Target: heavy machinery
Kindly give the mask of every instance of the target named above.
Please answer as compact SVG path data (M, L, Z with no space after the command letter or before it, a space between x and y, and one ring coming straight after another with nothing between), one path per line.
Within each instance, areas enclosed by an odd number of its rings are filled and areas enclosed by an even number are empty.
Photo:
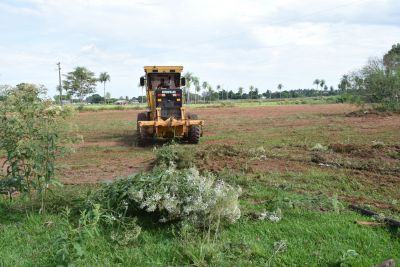
M179 138L185 140L189 143L193 144L197 144L203 133L203 128L204 120L199 120L197 115L188 113L182 105L184 101L184 96L181 87L186 85L185 78L180 76L183 70L183 66L144 66L145 75L140 78L140 86L146 86L147 104L150 111L139 113L137 117L137 141L138 145L142 146L157 138L168 138L166 139Z

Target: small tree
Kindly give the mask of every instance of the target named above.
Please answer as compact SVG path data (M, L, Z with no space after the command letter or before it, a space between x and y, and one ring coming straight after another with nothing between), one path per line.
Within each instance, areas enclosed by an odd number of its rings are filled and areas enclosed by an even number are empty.
M106 105L106 100L105 93L106 95L105 86L106 82L109 82L110 80L110 76L107 72L103 72L101 73L100 74L98 80L99 81L103 84L103 90L104 102Z
M6 152L6 160L5 164L7 168L6 172L0 174L0 191L5 191L11 193L14 191L19 191L30 195L33 189L37 191L42 200L42 211L44 211L44 199L49 185L55 182L55 164L56 158L71 150L73 142L77 140L73 134L73 127L68 119L72 115L72 110L67 107L54 106L51 101L41 99L40 96L44 92L44 88L29 84L20 84L15 88L7 90L6 95L7 101L0 102L0 149Z
M86 95L95 93L95 88L97 80L95 76L94 72L89 71L86 67L76 67L73 72L69 72L66 76L65 74L66 79L64 82L64 89L69 93L78 97L82 102Z

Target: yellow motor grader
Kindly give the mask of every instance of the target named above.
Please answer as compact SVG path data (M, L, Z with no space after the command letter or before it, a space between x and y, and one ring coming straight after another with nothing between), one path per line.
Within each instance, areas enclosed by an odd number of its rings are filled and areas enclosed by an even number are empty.
M139 113L137 117L137 141L138 145L142 146L157 138L164 138L168 139L177 138L183 139L192 144L197 144L203 133L202 127L204 123L204 120L199 120L197 115L188 113L182 105L184 98L183 92L181 88L186 84L185 78L181 76L183 70L183 66L144 66L145 75L140 78L140 86L146 86L147 104L150 111Z

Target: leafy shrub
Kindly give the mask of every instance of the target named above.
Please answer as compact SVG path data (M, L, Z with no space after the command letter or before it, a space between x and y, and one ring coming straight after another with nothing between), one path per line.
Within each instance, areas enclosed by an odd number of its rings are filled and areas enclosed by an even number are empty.
M159 166L164 167L168 167L172 165L176 166L178 169L189 168L194 166L194 157L192 151L185 148L186 147L179 146L173 142L165 145L159 148L155 147L154 150L156 157L156 161L155 163Z
M363 104L367 103L372 105L376 109L382 111L387 111L400 112L400 106L399 96L400 90L400 68L397 66L394 68L386 64L382 58L371 58L365 66L358 70L343 76L341 82L341 88L346 91L346 98L350 95L349 99L341 98L348 101L359 104Z
M73 125L68 120L72 114L71 109L53 105L50 101L41 99L40 95L46 91L42 88L31 84L21 84L14 88L8 88L5 93L6 99L5 101L0 102L0 148L6 152L6 163L7 169L0 182L1 190L10 193L16 190L21 192L30 193L34 188L40 195L44 196L49 185L55 182L55 161L57 157L73 150L71 144L77 139L71 138L71 134L74 129Z
M136 224L136 219L115 218L114 216L108 213L98 204L94 204L81 211L80 215L76 223L73 223L74 219L71 214L71 210L67 208L62 212L62 220L60 223L60 229L54 243L57 250L55 254L55 260L58 266L73 266L75 262L82 260L87 253L87 248L93 245L93 240L104 234L103 230L108 230L107 232L111 235L108 237L118 245L125 246L132 243L134 241L136 241L141 232L141 227Z
M159 221L163 222L186 219L198 226L208 226L216 222L224 221L232 223L239 219L240 213L238 198L240 193L240 188L235 188L221 180L217 180L216 177L209 173L201 175L195 167L179 170L172 163L167 169L161 168L155 168L152 172L140 174L119 180L103 187L92 195L89 201L92 203L99 203L105 208L112 212L117 216L123 216L128 212L135 213L133 212L144 211L158 216Z
M67 209L62 213L63 219L61 223L61 227L54 245L58 248L55 257L57 264L63 266L69 266L76 260L83 257L86 253L85 249L86 243L89 239L99 236L100 232L99 225L100 219L102 215L100 205L96 205L91 209L82 211L81 215L78 222L78 225L76 226L70 222L70 215L71 211Z

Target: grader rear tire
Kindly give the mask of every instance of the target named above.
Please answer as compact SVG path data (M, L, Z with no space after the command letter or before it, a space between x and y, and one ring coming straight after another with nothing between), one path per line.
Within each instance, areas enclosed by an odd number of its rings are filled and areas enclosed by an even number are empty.
M147 135L145 131L140 131L140 128L138 122L137 125L137 145L140 146L145 146L147 143L148 139ZM148 117L146 113L142 112L137 115L137 122L142 121L147 121L148 119Z
M194 125L190 126L188 134L188 143L193 144L198 144L200 139L201 133L201 129L199 125ZM195 114L189 114L188 116L188 120L189 119L197 120L198 118L199 117Z

